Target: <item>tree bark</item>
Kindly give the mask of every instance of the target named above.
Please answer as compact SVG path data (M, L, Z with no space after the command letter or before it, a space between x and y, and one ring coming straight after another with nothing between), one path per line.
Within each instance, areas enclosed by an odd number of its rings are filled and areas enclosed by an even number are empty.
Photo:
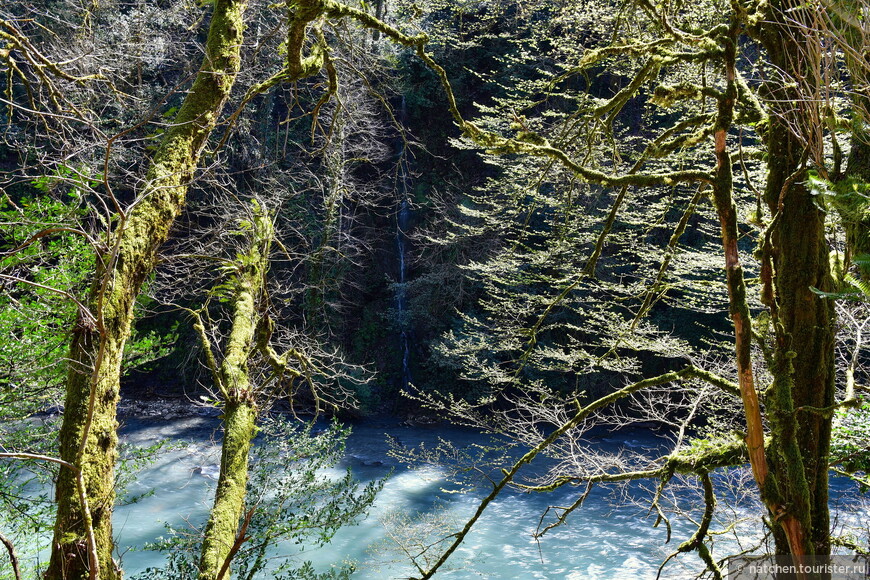
M256 434L257 408L254 387L251 383L248 368L248 357L256 347L261 318L260 301L265 292L266 274L269 264L269 249L274 233L272 223L261 207L255 202L253 210L253 227L249 248L236 264L240 271L234 276L232 326L220 370L212 369L225 403L223 416L224 430L220 471L214 502L206 528L201 552L199 580L213 580L229 577L229 573L221 574L221 570L229 569L227 561L236 542L240 519L244 509L248 476L250 445Z
M721 238L725 257L726 279L729 296L730 314L735 328L735 351L741 397L746 423L746 433L745 441L754 478L760 490L763 502L770 512L775 515L783 530L786 544L790 545L794 553L805 554L804 541L806 525L784 510L779 496L770 492L775 486L770 477L770 467L765 449L764 434L759 398L756 389L751 357L752 319L746 295L746 287L738 249L739 234L736 203L733 194L733 175L731 159L727 147L727 135L733 121L734 107L737 96L736 75L736 26L732 26L730 35L724 50L727 87L725 93L719 101L717 120L714 133L717 164L712 197L721 224Z
M745 439L753 475L760 488L764 487L769 471L764 446L764 431L751 358L752 320L746 296L745 280L739 256L738 243L739 236L737 208L733 195L733 170L727 146L727 134L732 124L737 93L735 80L736 54L736 28L732 27L725 51L725 62L727 89L718 105L718 112L714 135L717 164L712 198L720 223L721 238L724 254L730 313L735 329L735 356L741 397L746 423L747 434Z
M245 503L249 464L249 453L251 442L256 434L257 409L252 399L226 401L223 415L224 429L220 473L213 505L203 541L201 553L199 580L217 580L234 544ZM223 579L229 578L229 573L224 573Z
M15 580L21 580L22 576L21 575L18 558L13 543L0 532L0 541L5 547L8 553Z
M781 504L787 506L790 513L801 521L808 534L806 541L807 553L826 554L830 553L830 527L828 507L828 459L831 431L831 415L810 410L830 407L834 402L834 314L831 302L815 294L810 288L832 291L823 213L804 184L806 175L799 168L800 151L788 129L772 119L771 124L769 180L767 195L771 210L779 212L778 222L772 233L775 304L773 320L775 333L773 381L765 401L771 428L770 454ZM782 192L784 200L778 210L772 198L779 198ZM786 184L788 170L800 176ZM777 534L778 551L784 552L786 548Z
M50 563L45 575L46 580L97 578L112 580L120 578L121 573L112 557L113 548L111 519L114 500L114 465L117 457L116 410L124 345L129 337L135 300L145 279L154 268L158 248L166 239L173 222L183 208L187 189L198 163L201 152L229 95L239 69L246 4L243 0L215 0L203 63L172 127L168 129L152 161L138 203L121 218L112 239L114 246L102 257L105 264L91 292L89 305L96 318L95 322L80 318L73 332L64 413L60 436L60 457L82 469L90 508L99 569L93 569L88 558L88 528L76 490L74 477L70 470L61 470L56 487L57 514Z
M800 20L805 9L793 5L787 0L770 2L770 9L760 29L759 38L767 50L770 62L780 73L766 84L771 111L767 140L768 156L768 180L764 197L772 216L770 258L774 294L770 312L774 330L773 381L765 400L771 431L769 456L774 484L764 491L776 495L785 512L772 514L777 551L783 553L830 554L830 523L828 505L828 460L831 432L831 413L813 412L834 404L834 312L831 302L813 293L812 288L831 292L832 286L824 223L824 211L806 186L807 172L805 160L808 148L814 146L808 127L816 103L798 88L797 83L782 82L779 78L802 79L804 92L817 71L807 70L812 63L803 57L811 47L803 46L809 39L787 20ZM787 521L794 520L805 533L800 547L789 541Z

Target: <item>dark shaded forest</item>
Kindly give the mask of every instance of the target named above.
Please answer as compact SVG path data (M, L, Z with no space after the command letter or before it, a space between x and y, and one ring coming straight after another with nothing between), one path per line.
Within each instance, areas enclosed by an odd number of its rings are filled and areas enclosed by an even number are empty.
M696 531L674 550L697 555L699 574L723 579L738 553L713 552L721 473L742 473L764 535L752 553L785 555L799 563L834 554L868 555L868 529L837 529L829 507L831 477L849 478L856 498L869 488L870 410L865 328L870 318L870 32L867 0L529 1L525 2L261 0L8 0L0 8L0 359L0 536L8 554L0 578L122 578L111 522L122 481L143 457L119 449L118 402L172 400L176 406L219 408L221 457L210 518L194 536L165 548L177 554L156 578L269 578L261 561L268 546L282 540L324 542L345 523L363 517L384 482L318 481L317 472L338 462L346 431L301 426L321 416L359 424L385 415L410 425L457 425L496 435L511 452L473 457L449 447L419 451L395 444L392 454L410 464L445 464L482 474L484 493L471 519L406 559L419 579L437 575L491 502L507 489L541 493L577 487L575 504L554 509L552 527L568 524L592 488L648 480L656 490L646 505L671 532L671 519L688 519ZM656 456L588 451L590 433L647 429L668 442ZM280 492L289 520L260 525L268 510L249 499L268 471L300 474ZM22 573L17 562L33 533L52 537L42 567ZM662 498L676 485L697 491L701 513L670 512ZM35 479L55 491L38 506L26 488ZM350 570L323 575L304 564L286 578L344 577ZM541 456L548 467L526 476L526 466Z

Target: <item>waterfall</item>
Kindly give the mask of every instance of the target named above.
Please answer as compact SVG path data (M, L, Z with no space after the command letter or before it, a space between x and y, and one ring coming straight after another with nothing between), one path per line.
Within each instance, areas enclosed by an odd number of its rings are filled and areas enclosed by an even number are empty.
M412 379L410 367L411 344L409 335L410 331L409 316L407 312L407 284L406 280L407 272L406 266L407 236L411 214L409 197L410 189L410 181L406 142L403 137L400 144L399 161L396 188L398 199L396 218L396 248L398 259L398 272L395 296L398 326L400 333L400 346L402 350L402 363L400 385L402 391L406 390ZM398 120L403 126L406 119L406 98L402 96Z

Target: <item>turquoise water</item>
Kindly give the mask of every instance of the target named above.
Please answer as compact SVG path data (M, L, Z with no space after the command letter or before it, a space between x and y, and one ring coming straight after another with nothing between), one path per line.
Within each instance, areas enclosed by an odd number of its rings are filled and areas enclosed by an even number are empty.
M549 505L566 506L574 502L583 489L567 487L550 494L507 492L493 502L462 545L435 578L465 579L642 580L655 578L660 565L695 529L684 517L673 516L670 544L664 524L654 528L655 518L648 509L651 490L634 485L593 489L583 506L570 516L566 525L552 530L538 541L532 537ZM338 478L349 465L361 481L379 478L394 470L367 517L359 524L342 528L329 545L300 553L297 545L277 546L271 554L277 560L288 557L312 561L320 572L343 562L355 562L354 580L406 579L414 573L400 546L413 551L412 538L422 538L431 543L460 528L489 489L483 479L452 480L448 466L435 464L412 469L387 456L388 434L409 448L423 444L432 448L441 436L462 450L489 440L478 432L445 427L407 427L384 419L354 426L343 463L332 471ZM127 579L148 567L159 566L165 560L163 554L141 550L145 543L165 534L164 524L197 527L207 519L219 457L219 423L213 416L165 420L129 420L122 430L123 441L143 446L165 437L179 442L178 446L160 456L157 461L138 474L128 490L132 495L154 491L134 504L117 507L114 520L121 560ZM740 548L750 547L759 536L755 515L759 507L753 499L738 500L739 493L725 489L741 481L751 486L746 474L736 471L716 481L722 515L749 518L736 526L736 533L719 538L712 553L721 557ZM642 451L657 455L661 441L642 431L625 431L592 438L590 445L596 449ZM692 579L703 567L695 554L686 554L668 562L660 578ZM697 520L701 503L699 493L684 489L672 498ZM867 512L839 510L838 525L867 525ZM835 498L853 496L854 488L835 481Z
M653 528L654 520L643 506L650 493L635 485L593 490L582 509L571 516L567 525L549 532L538 542L532 537L548 504L568 505L583 489L569 488L550 494L505 493L494 502L438 577L449 578L585 579L654 578L661 561L692 533L691 523L674 521L672 543L666 544L666 527ZM387 433L409 448L423 443L431 448L441 436L461 448L488 441L483 434L454 428L404 427L384 422L354 425L344 463L334 469L337 478L348 464L360 480L376 479L394 470L365 521L342 529L328 546L306 550L302 556L322 571L339 562L353 561L358 569L353 578L372 580L409 577L413 572L398 542L423 534L432 542L462 526L488 491L486 483L450 480L448 469L434 464L412 470L387 456ZM188 430L193 439L182 448L168 453L143 473L131 492L138 493L156 487L157 493L133 505L116 509L115 523L120 545L138 547L164 533L163 522L201 524L207 516L219 449L206 420ZM653 449L659 442L640 431L600 438L595 444L606 448ZM160 563L164 557L154 552L126 551L122 560L127 576ZM688 555L668 566L662 578L683 578L693 576L700 566L696 556ZM128 439L144 443L160 436L161 423L138 422L128 429ZM274 556L298 554L294 546L277 547ZM617 507L615 494L641 504Z

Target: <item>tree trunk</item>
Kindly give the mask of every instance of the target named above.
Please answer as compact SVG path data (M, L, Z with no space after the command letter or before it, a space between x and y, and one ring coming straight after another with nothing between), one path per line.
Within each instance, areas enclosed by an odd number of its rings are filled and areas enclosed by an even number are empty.
M97 578L112 580L122 577L111 556L113 548L111 518L114 499L114 464L117 456L116 413L122 357L125 343L129 336L135 300L145 279L154 268L157 250L167 237L172 223L183 207L187 189L198 163L201 152L229 95L239 68L246 3L240 0L215 0L203 64L173 126L166 133L149 169L138 203L122 218L112 237L114 246L102 257L106 264L91 293L90 306L96 317L95 324L81 318L73 331L63 422L60 437L60 458L82 468L90 508L99 569L90 569L88 530L72 470L61 470L56 487L57 514L50 564L44 577L48 580Z
M227 568L222 578L226 579L230 577L228 559L237 540L237 532L245 503L249 464L249 453L251 442L256 434L257 411L253 399L226 401L223 417L224 427L220 473L214 503L206 529L202 547L199 580L216 580L223 569Z
M770 475L770 468L764 442L764 430L751 357L752 319L746 295L745 280L740 262L738 245L739 235L737 209L733 196L733 184L732 163L727 147L727 135L732 123L735 102L737 97L736 72L736 26L732 26L730 38L725 47L726 91L719 101L717 120L714 133L717 164L712 197L721 225L721 238L725 257L726 275L731 316L735 330L735 351L740 391L746 423L746 445L754 478L761 492L762 500L770 512L777 515L786 543L794 548L796 554L806 553L803 547L806 525L792 514L785 513L779 496L768 491L776 486Z
M764 445L764 431L751 358L752 321L747 299L744 275L740 261L738 245L739 236L737 208L733 195L733 173L730 155L727 146L727 135L732 125L736 98L736 27L732 26L730 37L725 49L726 91L718 105L718 112L714 135L717 164L712 198L720 223L729 299L729 308L735 331L735 359L738 372L738 379L747 432L745 440L754 478L760 488L764 487L769 471Z
M831 292L832 286L824 224L825 214L807 187L806 156L809 147L815 146L809 125L814 113L810 108L819 106L805 93L816 72L807 68L813 63L805 58L807 37L785 19L800 19L804 9L791 7L787 0L774 1L761 29L760 38L768 52L771 64L782 72L766 85L771 109L770 124L767 137L769 171L765 199L773 218L770 240L774 295L770 313L775 335L773 381L765 400L771 431L769 456L774 483L764 493L775 494L786 513L772 514L778 553L830 554L830 526L828 504L828 459L831 431L831 412L816 412L834 404L834 312L832 303L812 292L811 287ZM781 524L793 517L804 531L802 547L787 541L787 532ZM782 81L780 74L787 79L802 79L804 86Z
M244 509L248 476L250 444L256 434L257 409L254 387L251 383L248 368L248 357L256 347L261 318L260 301L265 292L266 274L269 264L269 249L274 233L270 218L258 204L254 201L251 240L247 251L237 262L238 273L234 275L232 324L224 358L219 371L210 363L225 403L221 464L214 504L206 528L201 553L199 580L213 580L229 577L229 562L242 539L237 537L240 519Z
M771 126L771 133L780 133L777 146L772 143L768 198L785 191L777 225L772 236L776 314L773 318L775 333L773 383L766 399L767 411L771 427L770 455L782 504L788 506L793 515L802 520L809 535L806 539L807 553L826 554L830 553L830 526L828 508L828 459L831 431L831 414L812 410L830 407L834 402L834 314L831 302L813 293L811 288L832 291L823 213L804 184L805 175L801 175L790 184L785 184L785 171L798 169L795 156L801 152L787 149L795 140L784 126ZM786 548L778 541L778 552Z

